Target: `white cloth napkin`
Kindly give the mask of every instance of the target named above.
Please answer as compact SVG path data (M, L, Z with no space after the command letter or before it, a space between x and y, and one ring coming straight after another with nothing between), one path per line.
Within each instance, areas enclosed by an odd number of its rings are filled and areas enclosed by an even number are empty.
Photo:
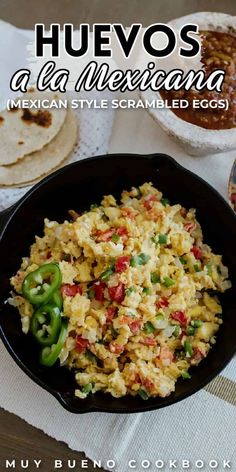
M42 430L47 434L58 440L66 442L71 449L85 452L86 456L93 460L101 460L104 469L110 469L107 460L114 460L116 465L115 470L119 472L126 472L130 470L128 466L129 460L137 461L137 471L142 470L140 466L142 460L149 460L152 464L149 470L157 470L153 464L158 460L164 460L167 471L169 460L178 460L178 471L182 470L181 461L188 458L192 464L197 460L203 460L207 465L212 458L219 461L218 471L223 471L223 460L231 460L232 470L236 463L236 408L231 404L203 390L183 401L177 404L161 410L131 415L117 414L92 413L79 416L66 412L52 396L33 383L18 367L7 352L4 346L0 342L0 376L1 380L0 395L0 406L7 410L16 414L32 425ZM236 364L235 359L223 373L228 379L236 380ZM203 470L211 470L205 466Z
M1 380L0 391L0 406L18 415L34 426L41 429L47 434L68 444L71 449L84 452L92 460L101 460L104 469L112 469L109 460L114 460L116 472L126 472L132 469L128 466L129 460L136 461L136 471L144 470L141 465L142 460L150 460L150 470L158 470L155 466L155 461L164 461L163 470L170 470L170 460L177 460L177 470L183 470L181 460L190 459L192 471L196 460L204 460L204 470L211 470L208 465L211 458L219 462L217 471L224 471L223 460L230 460L233 470L236 466L236 409L234 405L236 401L236 363L235 358L223 372L226 387L222 389L208 388L177 404L161 410L143 414L126 415L94 413L77 416L65 411L52 396L33 383L12 360L2 343L0 343L0 376ZM118 111L110 142L109 152L137 152L141 153L162 152L169 153L184 165L202 176L212 184L225 196L227 192L227 181L230 168L234 159L234 153L204 158L191 158L164 134L144 110ZM108 149L109 131L107 127L101 138L101 132L95 134L100 153ZM80 152L80 158L91 153L90 143L91 128L87 127L87 138L84 143L84 150ZM101 119L106 121L107 111L97 112L96 123L101 124Z

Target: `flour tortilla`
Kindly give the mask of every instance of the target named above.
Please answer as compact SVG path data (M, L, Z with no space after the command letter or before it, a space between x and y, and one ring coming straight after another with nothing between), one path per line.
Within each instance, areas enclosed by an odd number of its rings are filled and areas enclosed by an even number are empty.
M63 108L39 109L30 108L32 109L14 109L10 111L6 110L0 113L0 165L9 165L15 163L26 155L42 149L48 143L57 135L64 122L66 115L66 109ZM41 92L36 91L29 92L20 97L21 100L56 100L57 102L61 98L59 94L50 92ZM21 118L27 113L30 114L29 118L36 116L40 109L41 117L47 118L46 123L44 119L40 124Z
M68 109L64 123L61 129L54 139L40 150L26 156L21 160L15 164L8 166L0 166L0 185L3 186L23 186L22 184L26 185L47 174L61 164L71 152L77 140L77 121L76 117L72 111Z

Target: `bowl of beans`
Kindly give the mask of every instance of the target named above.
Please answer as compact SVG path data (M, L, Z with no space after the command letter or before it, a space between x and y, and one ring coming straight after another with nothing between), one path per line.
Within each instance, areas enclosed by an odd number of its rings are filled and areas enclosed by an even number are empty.
M184 89L167 91L162 89L158 92L148 90L142 93L142 98L148 100L156 98L164 100L167 105L161 112L150 107L149 111L161 127L172 137L183 146L189 154L198 156L217 153L236 149L236 17L221 13L201 12L179 18L170 22L170 26L177 31L186 23L193 23L198 25L201 42L201 55L200 60L206 77L216 70L223 70L225 74L221 92L209 91L204 87L200 92L193 88L187 91ZM187 108L172 107L173 102L177 99L187 102ZM187 65L191 70L191 59ZM223 107L222 102L228 105Z

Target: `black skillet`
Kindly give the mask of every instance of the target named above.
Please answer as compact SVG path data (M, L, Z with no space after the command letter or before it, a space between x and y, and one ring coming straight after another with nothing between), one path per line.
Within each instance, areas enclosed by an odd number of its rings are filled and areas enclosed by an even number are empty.
M230 207L218 193L204 181L175 162L175 160L164 154L138 155L119 154L102 156L84 160L64 167L43 180L31 190L15 205L1 215L0 222L1 230L0 249L1 271L0 296L1 303L0 324L0 335L7 349L15 361L30 378L57 398L64 408L74 413L80 413L96 411L129 413L152 410L170 405L193 394L204 386L223 369L236 350L236 301L235 297L236 279L236 261L235 254L236 232L236 218ZM44 217L61 222L68 217L68 208L82 211L88 209L91 203L99 202L104 194L111 193L118 197L122 191L151 180L173 204L179 203L188 208L197 208L197 216L202 226L205 242L209 244L216 253L223 254L223 261L228 266L233 288L220 296L223 307L224 322L219 331L217 342L199 368L192 369L192 380L178 380L175 392L165 399L153 398L145 401L138 397L133 398L129 396L119 399L100 393L90 396L84 400L76 399L74 395L75 383L73 374L64 368L56 367L47 369L39 365L37 347L30 337L22 334L18 311L4 303L10 292L9 278L20 267L21 257L28 254L29 246L33 243L35 236L42 234Z

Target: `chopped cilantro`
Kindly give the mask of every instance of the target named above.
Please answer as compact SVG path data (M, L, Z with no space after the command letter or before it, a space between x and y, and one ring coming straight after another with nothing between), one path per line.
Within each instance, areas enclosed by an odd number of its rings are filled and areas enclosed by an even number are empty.
M161 201L162 205L166 207L166 206L170 204L170 203L169 199L165 198L163 198L159 201Z
M160 282L160 278L158 274L159 273L153 272L151 274L151 281L154 285L155 284Z
M111 239L112 241L112 242L116 243L120 240L120 236L117 234L113 234Z
M151 334L156 330L152 323L149 321L148 321L144 324L143 331L147 334Z
M140 389L138 392L139 396L144 400L148 400L149 397L147 393L144 389Z
M175 281L168 277L164 277L163 285L167 288L168 288L174 285L175 283Z

